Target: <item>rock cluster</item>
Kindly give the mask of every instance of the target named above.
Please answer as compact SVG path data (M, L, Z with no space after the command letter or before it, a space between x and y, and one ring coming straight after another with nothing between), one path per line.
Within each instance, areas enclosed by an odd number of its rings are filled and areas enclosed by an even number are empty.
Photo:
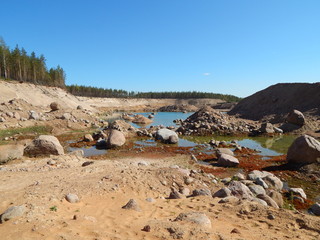
M244 120L240 120L234 117L229 116L220 112L216 111L210 107L206 106L195 113L189 117L184 121L175 121L181 125L177 130L178 133L186 135L199 135L222 134L250 134L253 130L257 129L257 126L247 122Z

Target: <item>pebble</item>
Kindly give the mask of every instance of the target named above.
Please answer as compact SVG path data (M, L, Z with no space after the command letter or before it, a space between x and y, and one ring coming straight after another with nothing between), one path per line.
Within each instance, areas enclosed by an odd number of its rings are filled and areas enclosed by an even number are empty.
M76 203L79 202L79 197L75 194L70 193L68 194L67 194L65 198L68 202L72 203Z

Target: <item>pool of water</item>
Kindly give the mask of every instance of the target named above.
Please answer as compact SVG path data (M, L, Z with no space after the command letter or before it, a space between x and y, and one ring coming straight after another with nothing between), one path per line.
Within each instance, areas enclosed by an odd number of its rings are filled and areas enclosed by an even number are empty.
M229 143L233 140L237 141L240 146L245 147L256 150L261 155L268 159L268 157L276 156L286 154L288 148L296 137L294 136L281 135L283 136L265 137L246 137L224 136L212 136L206 137L192 136L184 137L186 136L181 136L178 143L172 146L185 147L200 148L202 152L209 153L213 150L207 143L212 139L220 141L225 141ZM158 112L154 114L153 123L143 127L157 126L155 125L173 126L177 126L172 120L179 119L185 119L192 115L192 112L187 113L177 112ZM134 142L134 148L161 146L161 143L157 142L153 139L139 139ZM89 147L81 148L84 152L86 157L97 155L102 155L107 153L107 150L103 150L97 149L93 146L94 147ZM136 113L143 115L147 117L152 113L150 112L143 113ZM135 127L139 128L142 126L129 122ZM69 146L69 151L77 150L77 148L70 148ZM117 115L117 119L119 119L121 115Z
M147 125L143 125L143 126L144 127L157 126L157 125L172 126L178 126L173 121L177 119L182 119L184 120L194 113L192 112L185 113L181 112L156 112L153 119L152 118L153 122ZM150 112L147 112L143 113L137 113L135 114L140 114L146 117L147 117L152 113ZM131 125L137 128L138 128L142 127L141 125L136 124L129 122Z

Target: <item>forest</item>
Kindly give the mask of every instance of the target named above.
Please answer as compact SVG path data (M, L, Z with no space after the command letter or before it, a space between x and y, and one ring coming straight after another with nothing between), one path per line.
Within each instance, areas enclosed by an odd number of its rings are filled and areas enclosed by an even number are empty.
M73 85L69 85L71 86L67 86L67 90L72 94L77 96L96 97L103 97L126 98L154 98L158 99L167 98L181 99L196 98L208 98L219 99L224 100L228 102L236 102L240 100L240 98L232 95L204 92L191 91L175 92L171 91L165 92L137 92L121 90L108 89L93 87Z
M171 91L163 92L138 92L122 90L102 88L87 86L69 85L68 87L65 83L66 75L63 69L59 65L55 68L48 69L46 65L46 60L44 55L37 56L35 52L28 54L24 48L19 49L18 44L14 49L10 49L6 44L4 40L0 36L0 79L9 80L15 80L21 82L27 82L40 85L59 87L65 89L74 95L90 97L123 98L175 98L179 99L192 98L208 98L221 99L230 102L236 102L241 99L232 95L203 92L191 91L175 92Z
M14 49L10 49L6 44L4 40L0 36L0 78L8 80L16 80L22 82L27 82L40 85L62 87L60 88L65 88L65 80L66 76L64 70L59 66L52 68L48 69L46 65L46 60L43 55L37 56L34 51L30 54L23 48L19 49L18 44Z

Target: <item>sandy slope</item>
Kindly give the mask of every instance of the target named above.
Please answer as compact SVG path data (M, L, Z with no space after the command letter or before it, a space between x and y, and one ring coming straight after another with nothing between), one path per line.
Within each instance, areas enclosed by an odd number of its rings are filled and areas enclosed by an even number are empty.
M67 239L117 240L122 239L212 239L216 240L241 239L251 240L262 239L301 239L314 240L319 239L320 219L302 213L284 210L277 210L246 202L230 204L218 204L219 199L203 196L172 200L163 198L169 195L171 186L182 186L187 187L191 190L206 186L213 192L220 188L221 184L213 184L208 175L199 173L194 176L194 182L189 185L185 185L186 168L192 168L196 166L187 164L189 159L185 156L160 159L124 159L95 161L92 165L81 167L82 163L88 160L79 157L66 155L52 158L56 161L56 165L51 166L46 163L50 158L18 161L2 167L0 177L0 213L10 206L25 204L27 211L22 217L11 220L0 225L0 235L2 240L26 239L46 239L50 240ZM208 228L186 222L175 222L173 221L181 212L203 212L211 219L211 228ZM127 210L122 209L129 199L136 199L142 211ZM63 199L66 193L76 193L80 198L80 202L72 204ZM141 231L145 225L150 225L150 232ZM156 202L148 202L145 198L153 198ZM267 219L269 214L274 215L274 220ZM171 168L172 165L180 165L179 169ZM57 211L50 211L52 206L56 206ZM161 184L165 180L167 185Z
M136 99L114 98L96 98L76 97L57 87L48 87L24 83L0 81L0 102L6 102L14 98L23 100L35 106L48 106L52 102L57 102L65 109L69 108L74 109L79 105L88 110L134 110L141 111L146 108L152 109L153 108L157 108L168 105L179 104L193 104L198 106L202 106L206 104L215 104L223 101L216 99L190 99L186 100L166 99Z

